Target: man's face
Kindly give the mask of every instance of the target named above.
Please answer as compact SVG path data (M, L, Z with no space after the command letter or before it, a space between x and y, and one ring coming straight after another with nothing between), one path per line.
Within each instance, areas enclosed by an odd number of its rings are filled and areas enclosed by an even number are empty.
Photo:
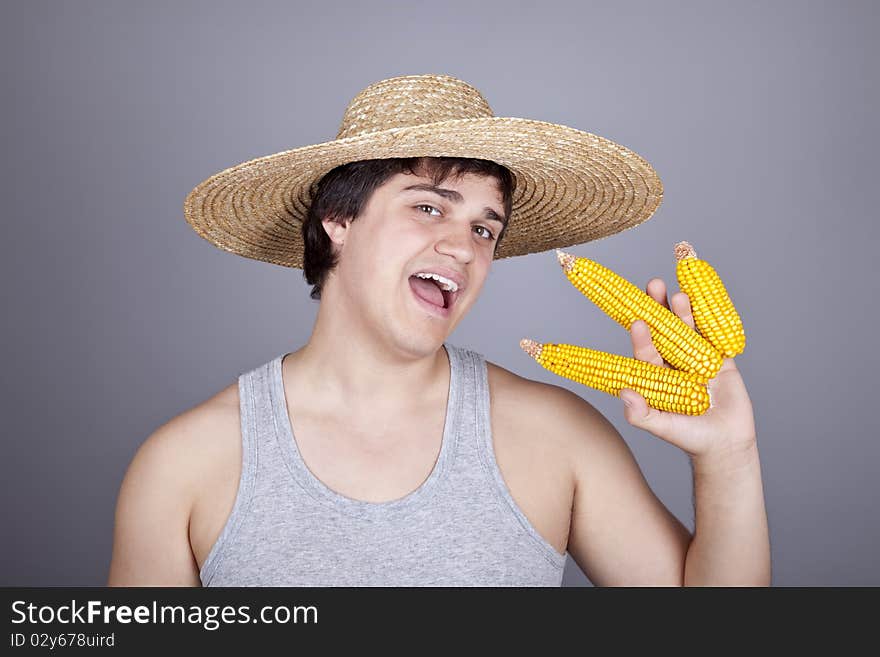
M491 266L497 237L502 229L503 201L496 178L468 174L441 182L433 192L431 178L408 174L397 174L376 189L363 212L341 235L344 243L338 265L334 274L345 309L346 319L353 330L375 333L378 340L392 342L396 348L415 355L426 355L435 352L476 301ZM409 280L418 272L433 272L457 281L458 292L441 294L433 281ZM435 307L420 296L428 296L448 307Z

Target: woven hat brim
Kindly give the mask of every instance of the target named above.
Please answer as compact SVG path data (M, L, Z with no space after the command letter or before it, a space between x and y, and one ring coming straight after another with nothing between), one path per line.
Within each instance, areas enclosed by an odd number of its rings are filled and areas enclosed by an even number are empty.
M633 228L649 219L662 202L663 188L659 176L645 159L623 146L605 138L559 124L506 116L453 120L386 130L297 148L250 160L219 172L196 186L187 196L184 205L185 218L199 235L221 249L249 258L300 269L304 260L301 228L319 178L338 165L363 159L441 156L489 159L505 166L514 173L517 183L508 229L495 254L495 260L589 242Z

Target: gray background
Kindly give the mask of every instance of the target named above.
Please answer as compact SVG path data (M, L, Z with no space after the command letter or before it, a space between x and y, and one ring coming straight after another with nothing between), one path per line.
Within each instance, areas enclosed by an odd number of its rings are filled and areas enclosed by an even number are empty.
M720 272L744 320L749 347L737 360L755 409L770 526L775 585L879 585L880 579L877 380L876 285L878 158L878 5L868 2L502 2L384 2L3 2L0 20L3 233L2 250L3 438L0 585L101 585L107 580L117 488L138 445L159 425L231 383L236 375L306 343L317 310L299 271L227 254L197 236L183 219L182 202L191 188L214 172L254 157L333 138L350 98L370 83L394 75L429 72L456 75L479 88L497 114L559 122L618 141L651 161L665 183L665 201L650 221L636 229L568 250L604 263L640 286L659 275L676 291L672 245L685 238ZM628 334L570 286L550 252L495 262L479 302L449 338L520 375L569 387L593 403L624 435L657 495L693 530L691 469L683 452L625 422L621 401L548 373L518 348L520 338L566 342L632 355ZM570 558L565 584L590 585Z

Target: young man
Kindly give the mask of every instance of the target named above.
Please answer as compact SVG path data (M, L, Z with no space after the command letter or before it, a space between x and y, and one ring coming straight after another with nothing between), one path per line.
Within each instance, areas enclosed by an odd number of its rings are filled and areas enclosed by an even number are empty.
M751 406L731 358L713 382L717 406L698 418L650 410L639 395L626 419L688 451L694 463L697 531L693 536L653 494L621 435L591 404L564 388L522 378L445 340L477 300L493 260L588 241L639 224L659 205L660 183L647 162L617 144L561 126L493 116L478 91L448 76L404 76L373 84L351 102L337 140L244 163L202 182L187 198L187 219L200 234L226 251L303 270L321 306L308 344L244 374L218 394L164 424L142 444L127 471L118 501L109 585L334 585L560 585L567 551L595 585L770 584L769 546ZM661 364L645 324L631 327L635 356ZM686 295L673 295L673 311L693 327ZM647 291L667 307L665 285L657 279Z

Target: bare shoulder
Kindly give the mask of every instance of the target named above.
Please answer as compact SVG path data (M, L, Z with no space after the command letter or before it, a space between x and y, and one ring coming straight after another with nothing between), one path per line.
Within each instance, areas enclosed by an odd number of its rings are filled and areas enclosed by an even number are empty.
M197 405L177 415L154 430L138 447L124 475L116 505L113 548L108 584L112 586L167 585L199 585L198 566L193 556L188 533L191 513L203 489L218 477L218 467L235 463L241 450L228 426L234 412L237 419L237 385L226 388Z
M614 425L592 404L581 396L562 386L528 379L487 361L487 366L493 405L493 422L510 428L509 435L522 435L539 444L544 451L552 451L558 461L565 464L573 486L586 480L597 482L600 478L619 474L619 469L609 466L611 462L623 463L628 467L630 476L636 475L635 463L628 446Z
M182 505L192 501L192 495L201 487L206 468L220 455L237 445L229 430L230 422L238 413L238 399L237 385L231 385L196 405L176 415L155 429L138 447L126 474L126 479L136 470L172 485Z
M591 437L600 432L605 418L587 401L563 387L526 378L487 361L493 433L499 460L503 460L506 454L509 463L527 463L552 476L554 480L565 485L559 491L560 497L571 501L576 483L577 463ZM517 466L509 465L511 471Z
M521 377L496 365L489 365L490 379L495 378L499 392L497 402L511 418L522 426L538 432L544 442L549 442L564 455L571 468L575 483L587 481L598 482L603 477L620 475L620 466L627 470L631 477L637 474L634 460L627 444L613 424L586 399L562 386L540 382Z
M177 415L157 429L143 445L142 449L152 442L152 448L166 452L172 459L166 465L178 476L181 484L189 488L195 493L204 483L202 478L208 470L213 468L222 457L236 456L230 453L240 449L240 434L229 429L238 429L239 408L237 383L233 383L196 405Z
M540 427L540 436L568 453L573 447L573 441L582 441L592 428L599 428L608 422L600 412L584 398L561 386L529 379L518 375L496 364L486 361L492 402L505 415L523 426Z

